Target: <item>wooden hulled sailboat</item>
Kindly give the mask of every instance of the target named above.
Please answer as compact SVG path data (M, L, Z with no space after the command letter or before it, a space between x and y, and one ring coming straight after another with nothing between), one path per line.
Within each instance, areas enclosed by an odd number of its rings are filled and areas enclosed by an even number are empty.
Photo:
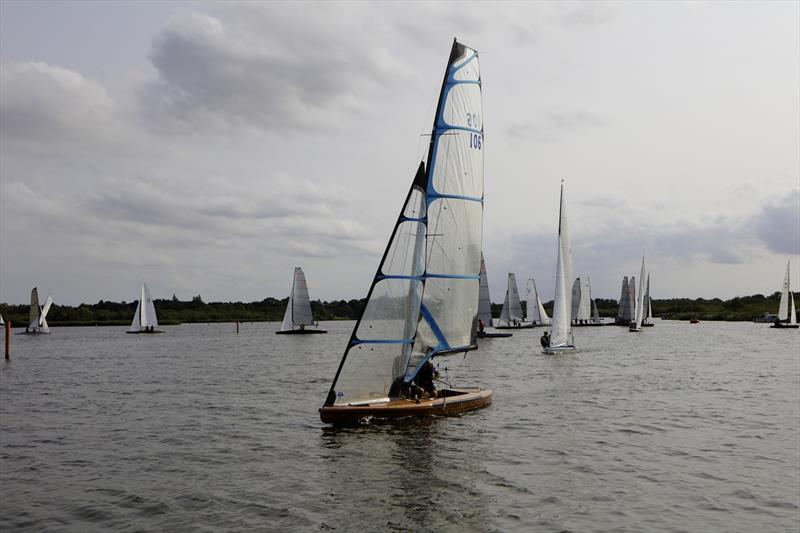
M477 52L454 40L437 106L427 161L420 164L369 290L365 307L354 328L320 414L321 420L326 423L351 422L364 417L388 418L456 413L484 406L491 401L492 391L476 387L448 387L433 397L414 398L407 392L417 375L432 358L476 349L476 326L478 309L483 207L483 138L481 80Z
M323 334L328 331L309 326L315 326L312 313L306 280L303 272L300 267L295 267L293 277L293 283L281 328L276 334Z
M163 333L158 329L158 322L154 305L149 289L144 281L142 282L138 304L130 328L126 333L131 334L142 334Z
M778 318L771 327L774 328L788 328L793 329L798 328L795 305L793 295L790 288L790 262L787 262L786 270L782 287L778 314Z
M562 181L560 200L558 237L558 251L556 269L556 280L554 298L553 314L551 324L549 345L543 348L543 353L550 354L568 353L576 351L570 320L571 308L571 292L567 291L566 280L571 279L571 251L569 242L563 185Z
M40 306L38 295L38 288L34 287L31 292L31 299L29 315L29 323L25 329L24 334L49 334L50 332L46 317L53 303L53 299L49 294L46 299L45 304Z
M502 338L511 337L512 333L489 332L486 328L494 325L491 309L490 295L488 282L488 278L483 253L481 254L478 313L477 338Z

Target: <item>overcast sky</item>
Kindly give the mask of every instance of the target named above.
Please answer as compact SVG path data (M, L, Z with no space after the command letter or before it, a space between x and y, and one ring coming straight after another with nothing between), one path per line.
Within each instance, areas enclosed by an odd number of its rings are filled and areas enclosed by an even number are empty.
M791 260L795 291L800 273L800 2L444 3L4 2L0 9L0 302L25 303L34 284L61 304L136 299L142 278L156 297L203 295L205 301L251 301L288 295L294 265L304 268L313 300L364 297L419 161L424 155L445 65L453 37L480 51L484 91L485 187L484 247L493 301L502 302L507 272L514 271L524 295L525 280L533 275L545 300L553 294L559 183L565 178L575 275L591 277L594 296L618 298L622 275L637 275L642 255L647 255L654 297L730 297L779 290L787 258Z

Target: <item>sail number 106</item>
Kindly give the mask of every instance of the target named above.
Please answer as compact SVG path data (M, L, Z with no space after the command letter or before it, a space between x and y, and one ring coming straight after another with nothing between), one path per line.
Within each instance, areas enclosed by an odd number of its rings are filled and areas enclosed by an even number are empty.
M470 148L472 148L480 150L482 142L481 135L480 133L471 133L469 141L470 143ZM467 126L477 129L479 124L479 115L472 113L467 113L466 116L467 122Z

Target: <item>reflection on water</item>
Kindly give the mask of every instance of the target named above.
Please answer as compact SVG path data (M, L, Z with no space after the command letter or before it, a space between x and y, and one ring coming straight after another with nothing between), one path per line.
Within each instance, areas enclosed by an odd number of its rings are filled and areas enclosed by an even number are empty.
M495 390L491 406L458 416L369 423L340 429L320 423L318 414L353 323L324 323L330 334L301 338L273 335L278 324L242 324L239 336L229 324L167 327L161 336L125 336L123 328L54 328L50 336L13 338L11 361L0 366L0 530L109 530L136 527L145 530L406 530L425 531L790 530L800 530L800 477L796 453L800 414L799 331L774 331L756 324L703 323L699 326L663 321L635 336L623 328L583 328L575 333L580 353L553 357L540 354L538 330L517 330L511 339L483 339L477 351L440 360L441 372L454 385L483 385Z

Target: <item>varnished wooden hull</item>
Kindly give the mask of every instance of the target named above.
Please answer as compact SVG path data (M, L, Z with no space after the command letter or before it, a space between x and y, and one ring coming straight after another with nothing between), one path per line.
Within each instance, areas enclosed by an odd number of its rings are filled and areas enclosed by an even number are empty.
M277 331L274 333L278 334L291 335L314 334L323 334L327 333L327 330L313 329L294 329L296 330Z
M434 399L425 399L418 401L402 398L394 398L387 402L367 404L355 404L326 406L319 409L321 421L325 423L341 423L354 422L366 417L385 418L395 418L436 415L450 415L484 407L491 402L492 390L477 388L458 388L441 391L447 396Z

